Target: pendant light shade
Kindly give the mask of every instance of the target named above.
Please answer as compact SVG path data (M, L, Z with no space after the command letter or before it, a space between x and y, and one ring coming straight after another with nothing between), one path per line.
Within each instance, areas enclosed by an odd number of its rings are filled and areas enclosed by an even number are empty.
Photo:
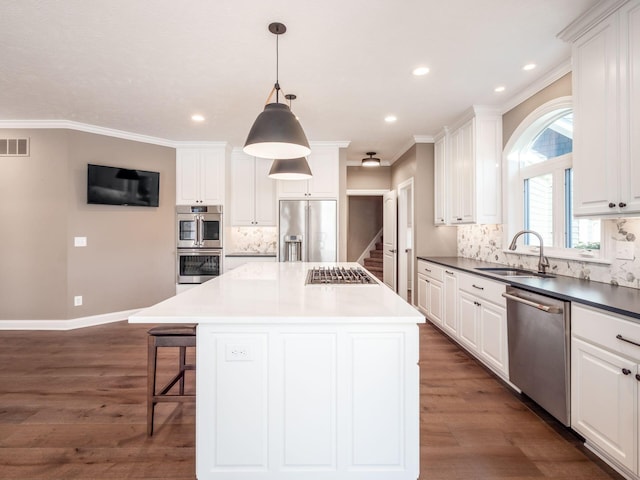
M268 176L273 179L280 180L305 180L313 177L306 158L300 157L301 158L283 159L275 159L273 162Z
M267 101L263 112L259 114L252 127L246 140L243 151L249 155L265 158L280 159L294 159L306 156L310 153L309 143L303 130L298 120L287 105L279 103L280 86L279 81L279 62L278 37L286 32L286 26L281 23L275 22L270 24L268 30L276 36L276 81ZM275 92L275 103L269 103L274 92Z
M362 166L365 167L378 167L381 165L381 161L379 158L375 158L372 156L376 154L376 152L367 152L366 154L370 156L367 158L362 159Z
M243 150L249 155L263 158L296 159L310 154L309 142L299 122L286 104L278 103L269 103L265 107L263 112L259 114L250 131Z

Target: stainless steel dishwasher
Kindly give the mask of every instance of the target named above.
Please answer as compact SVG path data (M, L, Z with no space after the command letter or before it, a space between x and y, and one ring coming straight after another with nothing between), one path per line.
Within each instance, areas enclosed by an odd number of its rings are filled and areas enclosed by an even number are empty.
M508 286L503 294L507 301L508 348L509 356L509 380L529 397L566 426L570 425L570 305L571 303Z

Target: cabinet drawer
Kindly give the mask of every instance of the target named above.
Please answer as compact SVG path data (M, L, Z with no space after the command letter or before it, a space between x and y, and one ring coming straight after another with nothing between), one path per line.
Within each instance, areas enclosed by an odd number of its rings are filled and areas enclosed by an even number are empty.
M482 298L502 306L506 306L506 299L501 295L506 291L506 286L504 283L495 281L478 276L460 273L458 283L460 289L471 293L477 297Z
M418 273L424 275L429 278L440 281L443 281L444 269L440 266L422 260L418 260Z
M624 339L640 344L640 323L626 317L610 312L578 304L572 302L571 332L573 336L581 338L611 351L624 355L636 361L640 361L640 347L616 337L620 335Z

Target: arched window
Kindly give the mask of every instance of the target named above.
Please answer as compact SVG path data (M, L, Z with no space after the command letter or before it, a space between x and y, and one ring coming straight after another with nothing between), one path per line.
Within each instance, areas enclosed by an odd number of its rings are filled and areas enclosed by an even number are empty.
M595 255L600 248L601 237L599 220L573 218L573 195L572 153L573 149L573 115L570 98L564 97L547 103L529 115L515 131L505 149L507 164L508 192L508 234L513 235L516 231L524 229L537 231L542 236L545 246L554 249L580 249L581 256ZM524 244L537 245L536 239L527 235Z

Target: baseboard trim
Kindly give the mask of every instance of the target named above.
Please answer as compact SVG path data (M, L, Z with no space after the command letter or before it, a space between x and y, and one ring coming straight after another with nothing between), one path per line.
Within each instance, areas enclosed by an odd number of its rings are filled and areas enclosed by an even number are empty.
M63 331L100 325L120 321L127 320L129 316L139 311L139 309L130 310L110 313L64 320L0 320L0 330L56 330Z

